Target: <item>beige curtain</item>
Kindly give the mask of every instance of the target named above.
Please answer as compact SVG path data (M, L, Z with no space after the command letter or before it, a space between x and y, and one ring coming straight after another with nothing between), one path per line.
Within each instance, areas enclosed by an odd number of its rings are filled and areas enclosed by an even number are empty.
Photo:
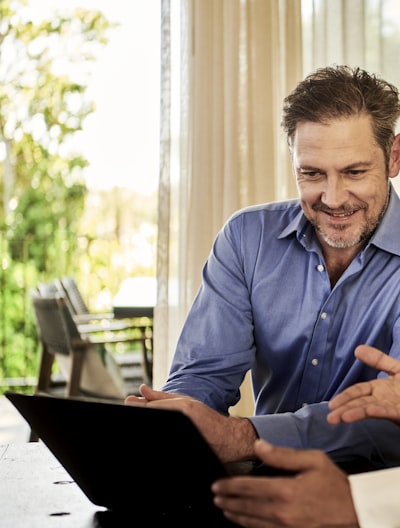
M295 196L296 192L290 169L285 141L280 129L280 112L283 97L302 76L300 16L300 1L292 0L186 0L180 2L164 0L162 4L162 73L161 158L159 208L158 283L158 300L155 315L155 360L154 387L160 386L166 377L182 324L200 283L202 268L217 232L233 211L250 204ZM178 32L181 36L178 42L173 38Z

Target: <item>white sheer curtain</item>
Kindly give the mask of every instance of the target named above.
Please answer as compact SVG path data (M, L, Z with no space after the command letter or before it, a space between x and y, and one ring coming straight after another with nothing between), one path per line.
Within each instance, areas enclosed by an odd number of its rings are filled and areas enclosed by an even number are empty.
M335 63L361 67L380 75L389 81L399 86L400 82L400 62L399 57L400 35L400 1L394 0L302 0L303 35L304 45L304 69L305 73L319 67Z
M400 0L302 0L303 52L304 74L318 67L334 64L347 64L351 66L359 66L382 77L400 88ZM391 181L400 192L399 177Z

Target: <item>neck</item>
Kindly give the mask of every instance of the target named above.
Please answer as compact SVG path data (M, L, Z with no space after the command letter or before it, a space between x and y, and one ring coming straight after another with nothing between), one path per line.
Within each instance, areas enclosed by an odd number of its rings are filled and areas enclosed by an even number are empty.
M365 240L364 242L349 248L333 248L324 244L322 246L323 254L332 288L337 282L358 253L367 243Z

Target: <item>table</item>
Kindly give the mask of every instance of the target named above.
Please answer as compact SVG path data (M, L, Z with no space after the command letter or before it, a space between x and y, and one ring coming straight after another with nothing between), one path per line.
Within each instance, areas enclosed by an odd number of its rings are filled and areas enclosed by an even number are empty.
M97 519L97 512L105 511L91 503L48 449L42 442L25 442L27 443L4 444L0 445L0 528L85 528L99 526Z
M116 319L131 318L139 318L146 317L153 320L154 310L153 306L115 306L114 304L113 309L114 316Z
M113 513L91 503L43 442L35 442L0 444L0 528L125 528L129 526L143 526L143 514L135 514L134 508L128 518L124 517L118 517Z
M135 318L146 317L152 319L154 314L154 307L156 303L156 293L157 283L155 278L151 277L132 277L124 280L121 285L116 295L113 300L113 312L115 318Z
M199 524L192 519L189 523L184 519L177 519L171 526L171 518L164 520L159 517L155 520L151 518L151 510L152 490L149 490L149 502L145 510L137 511L138 505L134 506L135 487L138 483L133 480L126 485L132 485L132 510L120 517L113 513L91 503L43 442L35 442L0 444L0 528L124 528L138 526L154 526L158 528L204 528L207 524L207 520L199 520ZM217 523L211 521L212 528L237 526L225 520Z

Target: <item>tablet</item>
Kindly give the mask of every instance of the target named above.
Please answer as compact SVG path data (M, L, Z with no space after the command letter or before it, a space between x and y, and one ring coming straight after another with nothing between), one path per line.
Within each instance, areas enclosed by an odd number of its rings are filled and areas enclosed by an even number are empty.
M160 523L156 526L204 526L206 522L211 526L234 526L213 503L213 497L210 487L215 479L229 475L231 471L220 460L190 419L180 411L160 409L85 398L68 398L45 395L29 395L7 391L5 395L17 409L67 471L91 502L123 517L140 518Z

